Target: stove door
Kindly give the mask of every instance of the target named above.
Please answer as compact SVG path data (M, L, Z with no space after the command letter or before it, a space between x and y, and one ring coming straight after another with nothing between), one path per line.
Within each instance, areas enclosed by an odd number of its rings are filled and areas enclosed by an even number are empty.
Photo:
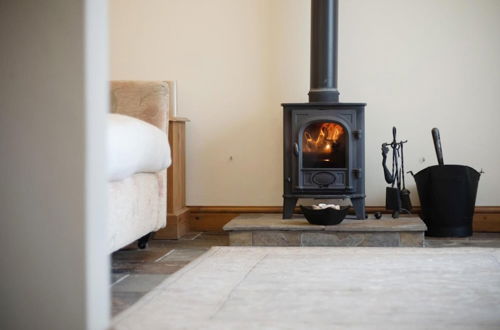
M295 138L294 144L297 174L295 188L300 191L339 191L346 192L354 189L351 185L352 153L353 144L352 137L352 124L355 120L355 113L349 110L343 111L308 110L304 112L300 111L295 112L292 125Z

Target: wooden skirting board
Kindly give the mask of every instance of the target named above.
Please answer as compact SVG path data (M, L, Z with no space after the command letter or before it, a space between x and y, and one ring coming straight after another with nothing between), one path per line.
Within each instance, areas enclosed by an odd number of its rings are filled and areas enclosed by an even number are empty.
M167 214L167 225L165 228L161 229L154 234L154 239L178 239L180 238L190 231L189 218L189 208L185 207L172 212Z
M190 211L189 220L189 227L191 231L222 231L222 227L233 218L243 213L282 213L282 206L189 206ZM500 206L476 206L473 222L473 229L477 232L500 232ZM377 212L388 213L383 206L369 206L365 208L369 216L373 217L373 213ZM418 215L420 208L418 207L414 207L413 213Z

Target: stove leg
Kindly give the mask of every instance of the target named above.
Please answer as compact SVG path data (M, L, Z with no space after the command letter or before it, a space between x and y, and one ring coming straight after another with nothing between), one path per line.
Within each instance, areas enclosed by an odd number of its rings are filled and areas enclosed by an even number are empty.
M365 199L363 198L352 198L351 201L355 211L356 217L359 220L363 220L366 218L365 209Z
M293 212L297 202L298 198L292 197L286 197L285 199L284 197L283 212L283 219L288 219L292 218Z

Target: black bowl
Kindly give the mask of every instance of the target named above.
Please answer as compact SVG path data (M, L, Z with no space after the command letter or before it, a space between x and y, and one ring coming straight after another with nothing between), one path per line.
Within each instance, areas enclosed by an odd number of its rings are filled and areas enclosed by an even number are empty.
M309 223L317 225L336 225L342 222L346 216L350 206L341 206L340 211L332 208L328 208L316 210L309 206L305 206L299 205L305 217Z

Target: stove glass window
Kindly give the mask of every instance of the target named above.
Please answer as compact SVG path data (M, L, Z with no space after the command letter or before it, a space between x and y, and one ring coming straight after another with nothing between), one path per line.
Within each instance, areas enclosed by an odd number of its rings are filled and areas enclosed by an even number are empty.
M304 131L302 139L302 148L303 168L346 168L346 131L342 125L334 122L314 122L307 127Z

